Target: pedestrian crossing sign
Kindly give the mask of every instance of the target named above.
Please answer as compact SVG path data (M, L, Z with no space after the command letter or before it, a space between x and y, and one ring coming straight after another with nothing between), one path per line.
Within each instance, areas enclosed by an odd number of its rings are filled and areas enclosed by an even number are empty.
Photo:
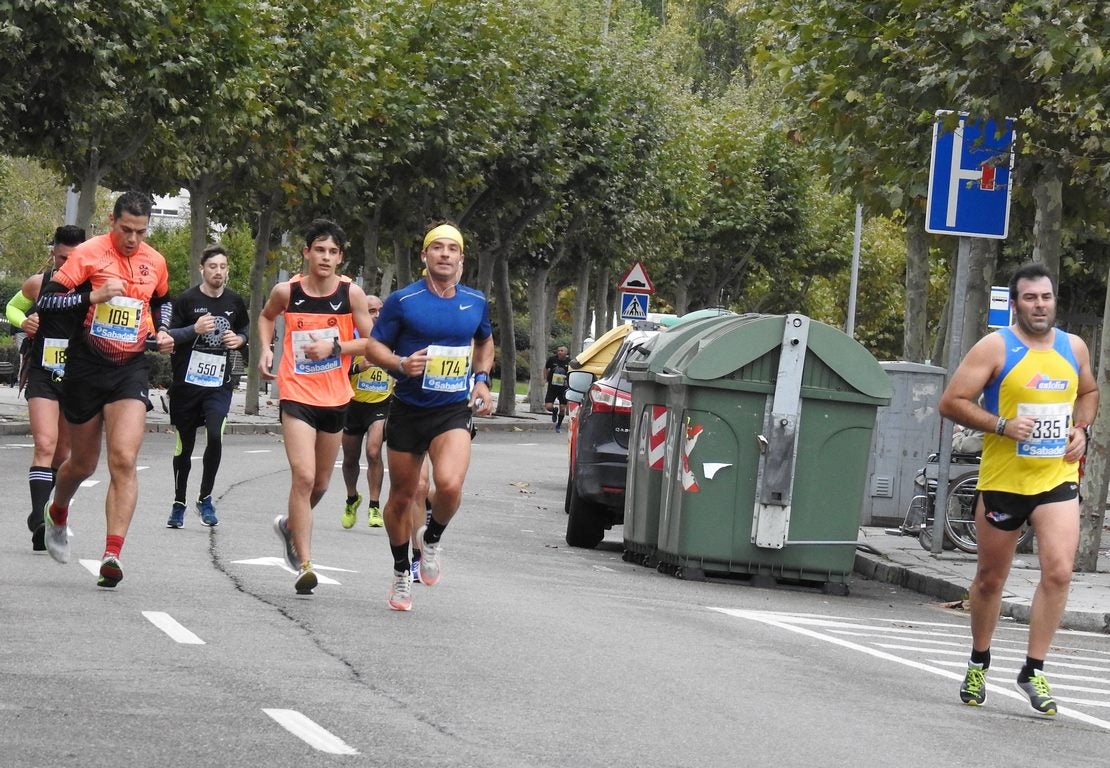
M621 313L620 315L622 320L643 320L647 319L648 309L648 295L641 293L621 292Z

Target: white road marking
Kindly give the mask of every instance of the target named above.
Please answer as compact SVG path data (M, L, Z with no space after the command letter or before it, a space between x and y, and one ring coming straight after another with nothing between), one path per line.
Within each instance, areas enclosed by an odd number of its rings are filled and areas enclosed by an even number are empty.
M818 617L811 615L710 607L708 609L733 617L757 622L859 652L880 659L893 662L959 682L963 680L965 665L961 665L958 671L950 671L935 663L929 664L905 658L832 635L828 630L844 628L861 629L867 627L853 620ZM1058 716L1068 717L1110 731L1110 721L1097 718L1066 706L1059 710ZM988 689L992 694L1006 697L1028 704L1028 698L1017 690L989 682ZM1063 679L1070 676L1064 675L1054 675ZM956 628L956 625L941 625ZM1065 705L1073 702L1063 701Z
M100 562L99 560L85 559L80 559L79 563L90 572L93 576L99 576Z
M286 563L284 558L278 557L261 557L252 559L233 561L233 563L238 564L273 566L279 567L289 573L296 574L296 571L291 570ZM341 568L325 566L313 563L313 570L317 572L318 583L325 584L338 585L342 583L320 573L320 571L329 571L351 573L357 573L357 571Z
M102 481L99 480L86 480L80 483L80 487L85 488L93 487L97 485Z
M156 611L142 611L142 615L177 642L181 644L205 644L205 642L170 616L168 613Z
M270 449L256 449L244 451L244 453L249 454L257 454L270 453L273 451Z
M141 471L149 468L149 466L142 466L140 465L135 467L137 471Z
M263 708L263 711L288 731L319 751L335 754L355 755L360 753L336 736L295 710Z

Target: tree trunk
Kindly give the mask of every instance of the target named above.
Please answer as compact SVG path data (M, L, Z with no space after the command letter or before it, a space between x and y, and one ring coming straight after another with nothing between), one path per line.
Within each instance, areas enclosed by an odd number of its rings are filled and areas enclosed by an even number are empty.
M929 259L928 236L925 230L924 212L917 206L911 206L906 218L906 260L903 358L910 362L924 362L928 357L928 323L927 300L929 269ZM940 359L934 355L933 359Z
M259 213L258 230L255 240L254 259L251 267L249 309L250 325L252 329L257 327L257 319L268 297L265 293L265 280L271 246L275 204L271 198L263 207ZM252 338L248 348L249 355L245 371L247 378L244 412L249 415L257 415L259 411L259 380L258 363L262 350L262 344L269 342Z
M405 286L411 284L415 279L412 274L410 257L408 251L404 238L398 234L394 234L393 240L394 260L398 286Z
M533 413L542 413L545 390L543 371L547 353L547 341L550 337L550 324L548 308L547 282L551 269L550 264L533 268L527 278L527 287L530 337L531 341L529 353L529 410Z
M1096 571L1106 508L1106 501L1110 487L1110 411L1110 326L1110 292L1108 290L1104 305L1101 339L1095 380L1099 381L1100 407L1092 428L1092 442L1087 455L1082 479L1080 537L1074 569L1079 572L1092 573Z
M1062 181L1060 168L1054 160L1047 160L1042 163L1040 172L1032 190L1035 203L1034 237L1033 260L1045 265L1057 286L1059 281L1062 244L1063 209L1062 200Z
M609 284L610 271L608 267L604 267L599 271L598 282L595 288L595 306L594 310L595 326L595 338L599 338L604 333L611 328L609 305Z
M575 292L574 311L572 319L572 337L570 353L572 357L583 348L585 339L590 335L589 322L589 282L591 265L584 248L579 248L579 262Z
M688 284L683 280L677 280L674 286L674 302L673 304L675 313L680 317L688 312L689 300L689 293Z
M496 284L496 307L499 324L501 356L500 367L501 376L500 389L496 413L502 416L515 416L516 344L511 293L511 283L507 257L503 256L496 266L497 279Z
M376 295L384 298L388 293L388 287L377 281L379 265L379 254L381 211L381 205L376 205L372 217L363 221L363 238L362 261L359 268L362 278L362 285L366 293Z
M202 180L189 188L190 196L190 235L189 264L190 276L189 285L194 286L200 283L200 263L203 252L208 243L209 230L208 211L209 192L208 187Z
M102 174L97 166L89 166L80 180L80 188L77 207L77 216L76 225L81 228L87 230L91 237L90 224L95 213L97 188Z

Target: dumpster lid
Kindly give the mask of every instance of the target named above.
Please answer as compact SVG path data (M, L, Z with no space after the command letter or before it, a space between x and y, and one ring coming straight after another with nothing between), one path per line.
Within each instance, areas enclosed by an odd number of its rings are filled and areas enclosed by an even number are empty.
M733 322L727 331L713 337L701 340L698 351L689 362L683 372L689 380L708 381L723 378L774 350L782 345L786 319L782 316L765 315L743 318L743 322ZM889 399L894 392L887 374L870 353L860 344L839 330L817 321L811 321L809 331L807 351L816 355L857 392L872 398Z

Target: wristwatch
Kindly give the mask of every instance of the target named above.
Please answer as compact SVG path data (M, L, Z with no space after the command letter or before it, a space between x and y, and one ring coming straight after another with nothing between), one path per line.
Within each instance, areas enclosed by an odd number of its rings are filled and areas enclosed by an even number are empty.
M335 339L333 339L333 342L331 354L333 356L341 356L341 344L338 338Z
M473 379L475 383L484 383L488 385L491 381L489 373L485 371L474 372Z

